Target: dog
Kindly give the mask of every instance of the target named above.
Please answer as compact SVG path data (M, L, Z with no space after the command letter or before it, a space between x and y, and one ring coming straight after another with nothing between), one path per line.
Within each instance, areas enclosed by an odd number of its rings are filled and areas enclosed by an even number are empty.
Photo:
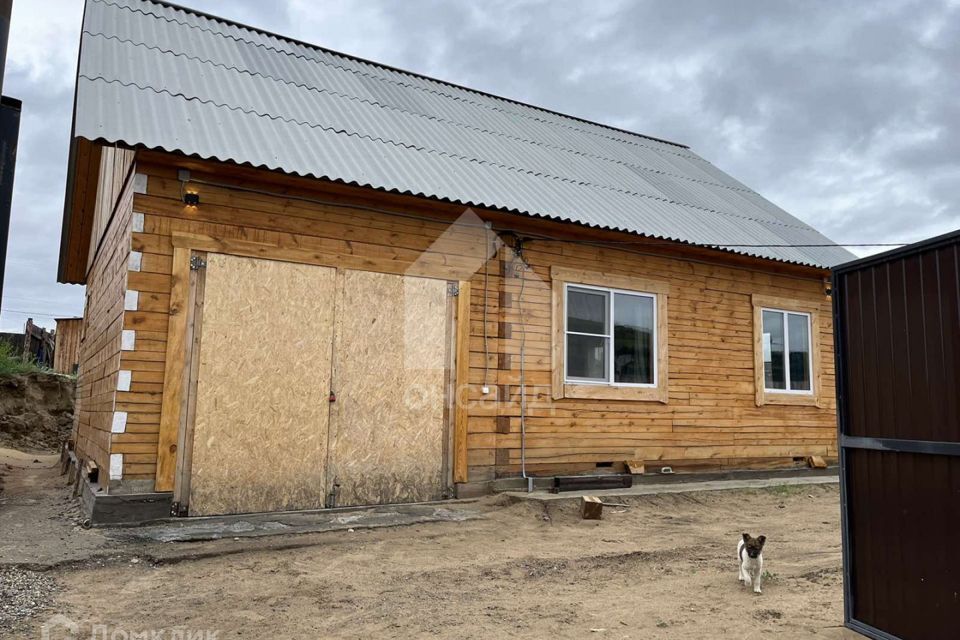
M752 585L754 593L761 594L761 577L763 569L763 561L762 550L766 540L764 534L754 538L747 533L742 533L742 539L738 541L737 552L739 563L739 581L743 583L748 587Z

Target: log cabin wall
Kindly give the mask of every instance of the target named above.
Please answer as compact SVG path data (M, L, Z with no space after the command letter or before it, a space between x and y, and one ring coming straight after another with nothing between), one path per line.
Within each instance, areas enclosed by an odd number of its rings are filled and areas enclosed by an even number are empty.
M135 175L131 172L133 155L126 155L128 163L126 177L121 186L115 185L119 171L113 162L101 162L101 174L96 217L100 221L93 226L100 229L100 235L90 238L90 267L87 273L86 299L80 349L73 438L79 459L94 461L102 474L101 481L105 481L109 473L111 448L116 446L116 439L112 438L122 347L126 281L129 263ZM101 192L115 198L111 204ZM111 155L105 149L102 158Z
M656 468L707 469L791 465L803 455L837 456L830 303L824 289L825 271L666 243L484 210L473 213L499 227L568 240L637 240L633 250L568 241L533 239L524 245L523 295L513 253L504 249L488 262L485 276L476 230L449 227L465 208L156 152L138 152L136 171L146 176L145 193L134 195L133 208L138 223L131 245L140 256L138 273L129 273L129 289L139 292L140 308L124 316L124 325L138 330L135 350L122 355L122 368L133 369L133 386L116 399L129 412L127 434L113 434L111 452L123 454L123 479L149 482L156 477L164 367L175 243L192 242L204 250L391 273L413 273L468 281L469 308L468 383L458 396L466 437L454 445L461 459L458 481L477 482L520 473L520 349L525 350L526 466L533 473L567 473L606 467L622 470L624 461L639 459ZM557 267L658 280L670 286L667 324L669 383L666 402L552 398L551 269ZM821 361L815 364L822 392L818 406L759 404L755 392L753 306L753 295L800 300L821 310L817 337ZM185 207L177 168L191 169L190 189L200 194L200 206ZM390 215L374 209L390 209L401 215ZM484 397L481 387L486 383L492 391Z
M106 229L113 217L119 196L129 177L133 164L135 151L116 147L104 146L100 149L99 168L99 179L97 185L89 248L87 254L87 272L89 272L105 234Z

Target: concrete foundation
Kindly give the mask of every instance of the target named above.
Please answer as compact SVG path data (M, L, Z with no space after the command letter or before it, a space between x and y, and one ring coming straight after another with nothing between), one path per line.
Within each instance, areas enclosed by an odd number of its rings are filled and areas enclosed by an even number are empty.
M107 494L102 486L96 483L91 483L81 475L79 479L79 494L82 510L87 521L94 526L138 524L170 517L173 493Z

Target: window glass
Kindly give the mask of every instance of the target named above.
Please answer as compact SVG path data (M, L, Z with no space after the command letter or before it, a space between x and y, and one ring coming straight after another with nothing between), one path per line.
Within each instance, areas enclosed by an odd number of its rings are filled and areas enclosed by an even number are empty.
M620 383L643 384L654 384L654 302L652 298L616 293L614 297L614 381Z
M800 391L809 391L811 387L809 322L807 315L793 314L788 314L789 348L789 377L791 390Z
M567 377L603 381L607 379L607 349L608 337L588 336L573 334L567 334Z
M764 366L765 388L786 390L785 350L785 338L783 322L783 314L779 312L764 310L762 315L763 319L762 343Z
M569 288L567 294L567 331L607 335L607 320L608 300L606 292Z

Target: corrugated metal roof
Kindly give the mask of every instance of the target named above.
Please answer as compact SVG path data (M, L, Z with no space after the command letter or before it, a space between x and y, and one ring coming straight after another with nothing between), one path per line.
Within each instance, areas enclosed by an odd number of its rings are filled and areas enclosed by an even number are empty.
M828 266L849 260L852 254L837 246L775 246L832 244L829 239L722 172L684 146L596 124L365 61L152 0L87 0L78 73L74 135L82 138L137 145L399 192L702 245L725 245L736 252L809 265Z

